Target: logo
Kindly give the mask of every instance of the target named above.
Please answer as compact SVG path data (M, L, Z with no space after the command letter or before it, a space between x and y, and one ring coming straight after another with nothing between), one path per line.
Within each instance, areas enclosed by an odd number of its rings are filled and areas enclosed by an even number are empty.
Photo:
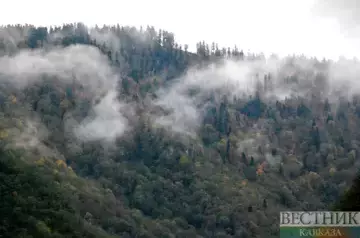
M320 211L285 211L280 213L280 238L289 238L312 237L335 237L339 238L342 237L351 238L360 237L360 212L342 212Z

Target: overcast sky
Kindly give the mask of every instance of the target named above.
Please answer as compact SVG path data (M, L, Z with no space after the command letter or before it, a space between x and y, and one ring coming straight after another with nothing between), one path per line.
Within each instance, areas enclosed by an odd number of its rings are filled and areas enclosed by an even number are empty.
M267 54L273 52L278 54L301 53L312 56L335 58L341 55L351 58L355 56L360 57L360 47L355 44L357 37L344 32L344 25L351 24L344 17L348 15L346 11L338 11L339 4L331 6L331 4L341 2L341 7L346 10L346 6L354 8L355 0L223 0L219 1L191 0L176 1L172 0L104 0L100 1L86 0L64 0L60 1L38 0L14 0L3 2L1 7L0 24L27 23L38 25L48 25L61 24L67 22L83 22L89 25L115 24L126 25L151 25L174 32L177 40L183 44L188 43L192 49L198 41L204 40L210 43L213 41L217 42L222 46L230 46L237 45L246 52L250 49L253 53L261 51ZM314 8L313 1L317 1L318 5ZM357 21L351 23L356 25Z

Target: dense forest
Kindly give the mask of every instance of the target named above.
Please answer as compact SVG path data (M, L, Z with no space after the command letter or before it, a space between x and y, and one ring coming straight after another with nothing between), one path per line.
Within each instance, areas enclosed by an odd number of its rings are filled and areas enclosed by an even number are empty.
M279 236L278 222L279 210L325 210L334 209L355 210L359 207L357 199L359 182L352 183L360 167L360 96L357 80L360 64L355 60L340 59L335 61L297 56L280 58L275 55L267 57L261 54L245 54L239 47L225 48L215 43L198 42L195 52L188 52L188 46L177 44L173 33L151 27L137 29L133 27L109 26L89 28L80 23L48 28L25 25L9 25L0 28L0 237L124 237L152 238L249 237L270 238Z

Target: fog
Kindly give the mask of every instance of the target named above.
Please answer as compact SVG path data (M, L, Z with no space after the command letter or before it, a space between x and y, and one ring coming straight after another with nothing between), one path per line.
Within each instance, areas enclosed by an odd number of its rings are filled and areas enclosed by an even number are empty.
M122 135L129 128L126 118L122 115L121 111L124 110L125 105L122 105L117 99L117 91L109 91L100 102L93 107L93 111L92 115L84 119L84 120L79 126L75 128L75 133L81 140L86 141L97 140L114 141L118 137Z
M176 132L188 134L195 134L202 124L203 117L208 107L212 103L208 100L212 98L214 105L219 105L225 96L230 102L235 97L246 101L255 96L255 92L259 89L261 99L264 103L272 104L276 101L284 101L293 97L302 98L305 102L315 96L323 101L327 99L336 107L339 101L339 97L345 97L350 100L354 95L358 95L360 91L358 76L360 72L360 64L356 61L343 59L335 62L331 61L323 62L313 59L297 57L298 58L289 58L248 61L237 61L227 60L221 64L213 64L202 69L196 68L189 69L182 77L175 79L171 86L158 90L158 97L153 103L164 108L166 112L161 116L155 117L154 122ZM272 75L270 89L264 90L264 77L268 74ZM288 82L284 80L296 76L297 81Z
M302 97L307 99L312 95L319 93L321 100L330 99L335 105L338 100L339 95L350 98L360 90L357 78L360 68L357 61L343 59L336 62L330 61L324 62L314 59L301 57L291 58L268 58L255 60L247 59L243 61L226 60L203 67L191 67L180 77L171 81L156 92L157 98L150 101L150 108L146 108L154 124L165 128L174 133L196 137L198 131L201 127L205 113L209 107L218 105L226 97L230 102L235 98L245 101L255 96L256 92L260 92L261 100L268 104L294 97ZM95 140L113 141L132 128L128 125L136 123L135 119L130 123L124 113L131 111L136 107L136 103L129 104L119 101L117 89L120 78L119 72L114 70L107 58L95 47L83 45L74 45L65 48L57 47L48 47L44 49L24 50L0 58L0 76L18 88L23 89L38 81L48 78L54 77L69 85L77 83L83 86L85 91L91 96L91 109L89 115L81 121L73 118L70 111L65 118L67 128L71 128L76 137L85 142ZM111 49L118 50L121 46L121 39L109 32L100 31L94 28L87 28L82 29L88 31L91 38ZM26 33L18 33L10 31L1 35L10 42L20 42ZM285 79L297 75L298 82L285 83ZM271 82L265 91L264 78L271 75ZM50 39L60 39L67 34L49 35ZM320 74L324 75L326 80L317 79ZM143 42L146 37L138 37ZM152 110L159 107L163 110Z
M75 45L64 48L55 47L50 49L28 50L21 50L17 53L11 56L4 56L0 58L0 77L4 80L21 90L31 86L35 83L45 79L54 79L59 80L66 85L71 85L75 83L83 86L84 91L91 97L93 107L91 116L78 123L68 118L66 124L75 123L72 127L76 136L83 141L103 139L113 139L117 136L121 136L125 130L127 125L127 121L119 111L124 105L117 98L117 92L113 90L116 89L120 77L114 72L109 63L107 58L95 47L82 45ZM38 127L32 127L29 133L35 135L32 140L23 140L17 145L23 145L28 142L33 147L33 140L38 137L34 131Z
M83 22L89 26L108 24L113 25L118 24L140 26L146 27L148 25L154 26L158 29L165 29L175 33L178 42L182 44L189 44L189 50L195 50L196 43L203 40L207 42L216 42L225 47L236 45L246 51L257 52L262 52L269 54L273 52L282 55L296 53L310 56L338 58L340 54L349 57L358 56L359 50L354 51L348 40L343 37L340 31L342 27L338 27L317 11L315 13L311 11L314 3L318 2L322 11L327 6L331 4L333 9L351 8L351 1L304 0L300 1L276 0L271 1L263 0L246 1L228 0L224 1L219 4L209 4L203 0L195 1L185 0L178 4L175 1L177 11L173 10L173 5L164 0L155 0L151 3L143 0L125 1L106 0L104 4L88 3L85 12L83 3L66 0L60 5L56 6L56 12L45 0L34 0L31 4L22 0L21 4L26 11L19 15L15 15L8 11L4 11L0 18L0 24L6 24L27 23L37 25L59 25L70 22ZM4 2L4 9L16 9L18 2ZM133 14L132 9L137 9L138 14ZM347 17L348 21L354 17ZM118 9L122 9L121 14Z

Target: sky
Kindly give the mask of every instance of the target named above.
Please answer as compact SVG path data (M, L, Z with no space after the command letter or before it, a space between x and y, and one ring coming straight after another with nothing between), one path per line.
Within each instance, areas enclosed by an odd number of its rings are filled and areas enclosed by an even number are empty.
M304 54L308 56L324 57L335 59L342 55L348 58L360 57L360 47L355 43L360 39L359 35L349 33L360 21L355 20L350 23L347 10L356 7L356 0L261 0L223 0L219 1L191 0L184 0L180 1L170 0L107 0L97 1L89 0L85 1L65 0L52 2L43 0L13 0L2 3L3 11L0 15L0 24L27 23L37 25L58 25L63 23L80 22L90 25L114 24L140 26L150 25L173 32L178 42L182 44L189 44L190 49L194 49L197 42L204 40L210 44L214 41L220 45L233 47L235 44L246 52L262 52L266 54L275 53L279 55L296 54ZM350 25L352 29L343 27Z

